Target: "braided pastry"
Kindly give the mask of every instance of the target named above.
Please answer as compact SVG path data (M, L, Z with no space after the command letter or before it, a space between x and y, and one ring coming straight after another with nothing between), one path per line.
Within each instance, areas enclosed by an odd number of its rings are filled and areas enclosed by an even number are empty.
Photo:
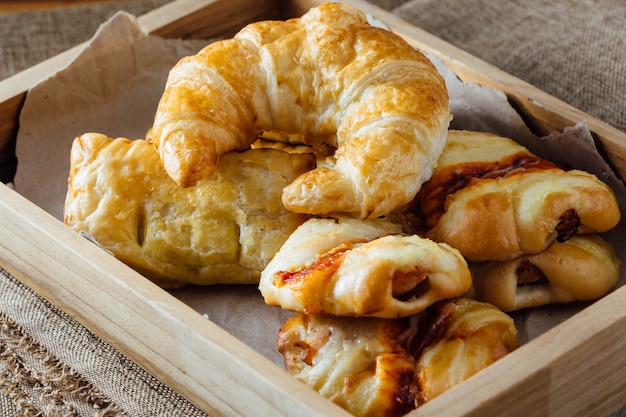
M337 3L325 3L294 20L255 22L242 29L234 38L210 44L195 56L184 58L171 71L154 119L153 137L167 172L181 186L189 186L215 172L219 156L230 150L247 149L262 131L273 131L300 134L309 145L330 144L336 151L332 163L306 173L284 189L282 202L290 211L313 214L348 213L358 218L377 217L410 200L430 174L444 145L447 128L451 119L445 82L428 59L395 34L368 24L364 15L351 7Z

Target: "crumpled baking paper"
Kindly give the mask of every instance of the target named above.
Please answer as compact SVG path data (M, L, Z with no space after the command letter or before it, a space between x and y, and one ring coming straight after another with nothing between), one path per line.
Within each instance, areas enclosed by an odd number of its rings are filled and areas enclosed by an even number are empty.
M69 151L74 138L84 132L98 132L112 137L143 138L150 126L170 68L183 56L194 54L209 41L185 40L167 40L145 34L133 16L121 11L104 24L76 58L63 69L32 89L28 94L21 114L17 148L19 163L15 184L20 193L62 221L69 166ZM449 90L451 110L454 116L452 127L456 129L483 130L515 139L539 155L562 159L572 166L593 172L609 182L623 196L623 185L597 153L591 136L583 122L543 139L535 138L501 92L470 83L463 83L438 60L431 58L445 78ZM282 359L276 351L276 336L280 325L291 313L265 304L256 286L221 286L191 287L170 292L206 317L282 367ZM521 343L526 342L580 310L581 304L572 304L514 313ZM573 147L582 158L573 158L562 151ZM614 240L625 234L621 226L610 235ZM620 257L626 259L622 245L617 245Z

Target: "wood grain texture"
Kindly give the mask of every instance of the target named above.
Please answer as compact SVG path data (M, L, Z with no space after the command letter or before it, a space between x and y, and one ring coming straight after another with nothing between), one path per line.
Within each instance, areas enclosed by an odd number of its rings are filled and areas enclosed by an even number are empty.
M295 382L288 374L191 308L147 280L6 186L0 186L0 265L12 275L150 372L155 375L210 415L254 416L343 416L347 414L332 403L320 400L318 395L303 384Z

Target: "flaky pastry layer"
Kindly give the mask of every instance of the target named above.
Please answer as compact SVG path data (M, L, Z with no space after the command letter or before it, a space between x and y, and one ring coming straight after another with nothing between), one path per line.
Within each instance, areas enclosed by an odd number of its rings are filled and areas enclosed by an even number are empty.
M437 301L461 295L471 287L471 277L467 264L458 251L445 244L439 244L419 236L398 234L398 226L381 219L367 221L348 218L326 219L313 218L299 226L291 235L262 273L259 288L267 304L279 306L285 309L313 314L328 314L352 316L369 316L391 318L411 315L423 310Z
M575 236L565 242L554 244L544 251L539 253L501 262L488 262L471 265L473 282L471 295L481 301L489 302L504 311L512 311L558 303L567 303L577 301L590 301L598 299L614 288L619 278L619 267L621 263L616 257L612 245L598 236Z
M364 14L349 6L338 3L326 3L311 10L302 17L285 21L266 21L249 24L232 38L211 44L196 55L182 59L171 71L155 117L153 128L154 139L167 172L181 186L190 186L215 171L220 155L230 150L248 148L261 131L276 131L300 135L306 143L313 145L328 144L336 149L332 166L319 167L302 175L285 189L282 196L285 207L295 212L322 215L344 213L360 218L377 217L410 200L430 174L444 145L447 128L451 119L445 82L429 60L400 37L386 30L369 25Z
M413 223L421 227L424 235L438 242L445 242L459 250L469 262L511 259L527 254L539 253L556 241L564 241L576 234L595 234L610 230L619 223L621 215L615 195L609 186L592 174L578 170L565 171L531 153L511 140L482 132L449 131L447 144L432 177L424 185L405 215L414 215Z
M291 213L283 207L280 198L283 187L314 164L313 156L308 154L290 154L279 150L260 149L239 153L233 152L223 155L216 172L193 187L181 188L165 173L154 146L147 140L112 139L100 134L84 134L75 139L71 151L71 165L64 214L65 223L76 230L87 232L118 258L164 287L179 287L188 283L203 285L219 283L258 283L261 272L290 234L307 216Z
M426 402L473 375L518 347L517 332L510 317L491 305L467 299L442 302L420 314L402 319L360 318L299 314L287 320L281 327L278 337L278 349L284 358L286 371L356 416L400 416Z

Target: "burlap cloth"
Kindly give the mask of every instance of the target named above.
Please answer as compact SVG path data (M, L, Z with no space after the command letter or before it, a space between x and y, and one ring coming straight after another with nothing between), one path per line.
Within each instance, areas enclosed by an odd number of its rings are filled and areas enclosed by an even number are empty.
M620 0L610 0L553 2L549 0L507 1L469 0L372 0L377 4L490 63L528 82L621 130L626 131L626 4ZM45 301L0 268L0 416L204 416L202 412L99 338ZM139 15L168 2L164 0L149 0L102 4L6 15L0 15L0 80L7 77L90 38L99 26L119 9ZM615 417L626 415L626 407L613 413Z

